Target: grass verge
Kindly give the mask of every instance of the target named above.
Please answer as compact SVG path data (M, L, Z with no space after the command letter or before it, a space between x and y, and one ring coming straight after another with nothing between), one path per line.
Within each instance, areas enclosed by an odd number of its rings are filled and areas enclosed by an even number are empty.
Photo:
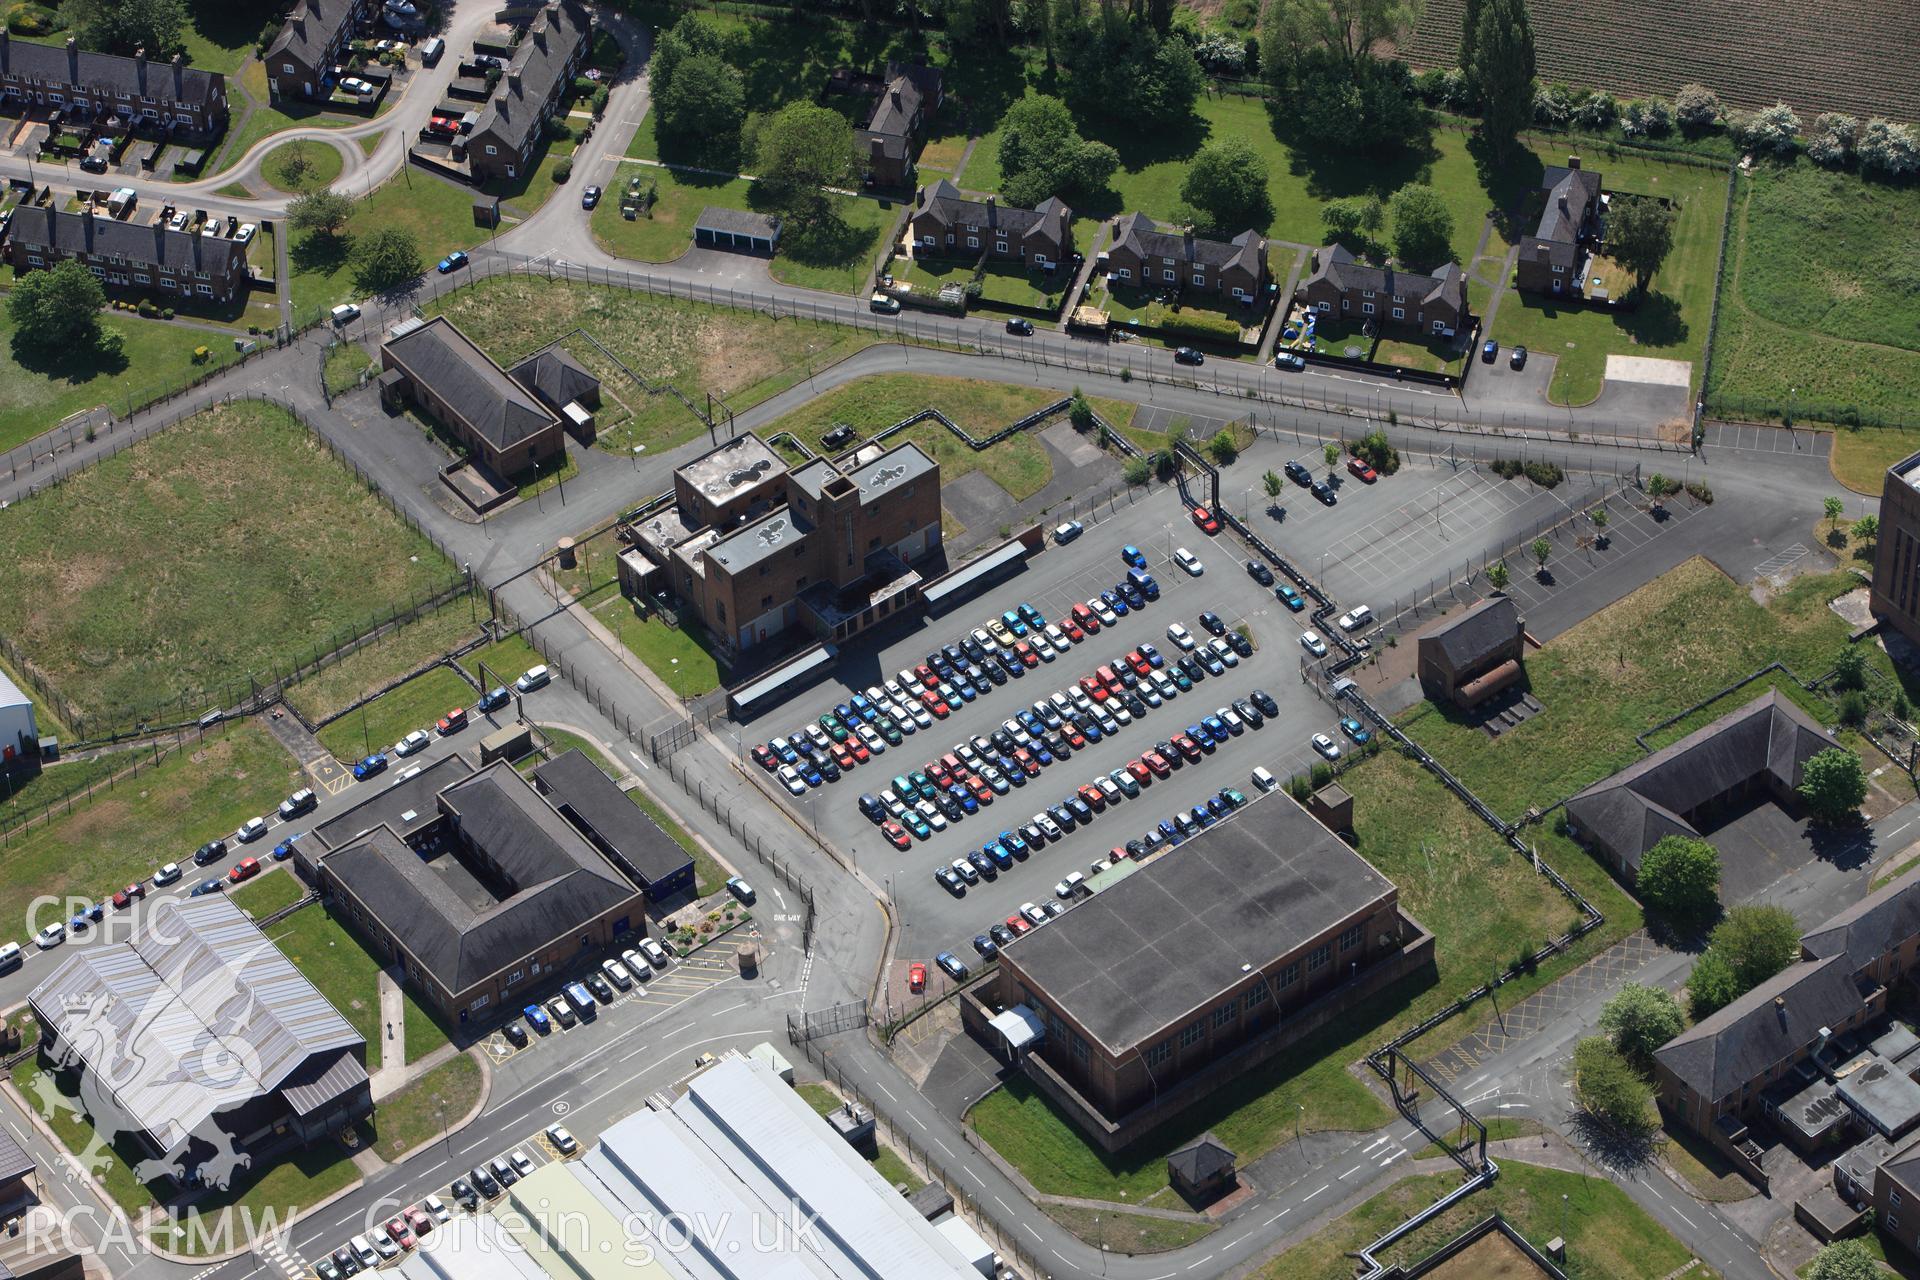
M292 194L329 187L339 176L343 169L343 160L340 152L332 144L312 139L292 139L271 149L261 161L261 175L274 190ZM304 171L296 174L295 170L304 165Z
M437 665L319 730L318 740L341 761L351 761L388 748L415 728L433 733L436 720L452 707L473 705L477 692L450 667Z
M1529 1119L1496 1116L1485 1120L1488 1142L1535 1136L1544 1132L1544 1127L1537 1122ZM1428 1144L1415 1153L1412 1158L1417 1160L1441 1157L1446 1154L1438 1142Z
M1756 1188L1708 1143L1682 1125L1666 1130L1665 1158L1699 1198L1710 1203L1728 1203L1750 1198L1758 1193Z
M390 1162L439 1137L444 1128L462 1120L478 1100L482 1084L482 1071L470 1053L459 1053L419 1077L380 1103L377 1115L378 1138L374 1148L382 1158Z
M1134 1256L1161 1253L1185 1247L1211 1234L1219 1224L1201 1217L1176 1219L1120 1212L1093 1210L1077 1206L1050 1204L1043 1206L1048 1216L1086 1242L1113 1252Z
M589 606L593 615L678 696L696 697L719 688L721 681L717 660L710 651L703 626L688 613L679 627L672 627L651 613L646 613L616 590L607 590L604 599Z
M287 698L310 720L323 720L402 674L435 657L445 654L476 638L484 619L478 614L476 601L456 600L387 633L290 688Z

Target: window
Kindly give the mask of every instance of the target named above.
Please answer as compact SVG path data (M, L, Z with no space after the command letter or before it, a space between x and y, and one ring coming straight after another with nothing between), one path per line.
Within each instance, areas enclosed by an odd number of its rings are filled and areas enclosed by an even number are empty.
M1172 1051L1172 1040L1168 1038L1150 1047L1146 1055L1146 1062L1149 1067L1155 1067L1163 1064L1170 1059Z
M1565 274L1565 266L1558 264L1554 264L1552 269L1555 274Z
M1435 320L1432 326L1433 332L1440 333L1444 331L1445 327L1445 322L1441 320Z
M1173 265L1174 261L1173 257L1163 257L1163 264L1169 266Z
M1299 977L1299 966L1297 962L1288 965L1280 971L1276 984L1280 990L1284 990L1298 981Z
M28 260L29 264L35 266L44 266L44 261L41 255L35 254L28 254Z
M1321 313L1326 313L1331 310L1329 302L1321 301L1315 304L1315 310Z
M1130 268L1120 268L1112 270L1111 275L1115 278L1125 280L1130 279L1132 274Z
M1204 286L1206 283L1206 278L1203 272L1197 272L1192 275L1191 280L1192 284L1196 286Z
M1169 283L1174 282L1177 278L1176 272L1171 269L1167 269L1163 271L1163 279Z
M1239 1005L1237 1001L1229 1001L1216 1009L1212 1016L1213 1025L1217 1029L1223 1028L1235 1021L1238 1017Z
M1886 1227L1891 1230L1898 1228L1898 1215L1890 1213L1885 1220Z
M1307 967L1310 974L1326 966L1330 958L1330 947L1324 944L1310 952L1307 963Z
M1891 1207L1898 1208L1902 1203L1902 1198L1898 1188L1890 1188L1889 1201Z
M1180 1033L1180 1044L1182 1048L1188 1048L1200 1041L1204 1033L1204 1021L1197 1020L1184 1028Z
M497 154L497 148L491 144L485 145L485 154L489 155L493 155Z
M1072 1038L1072 1053L1076 1061L1084 1063L1088 1060L1089 1054L1087 1042L1076 1033Z
M151 276L145 273L135 273L134 280L137 284L145 285L151 283Z
M978 237L970 235L967 240L967 246L970 248L979 248L979 242Z
M1401 320L1405 318L1405 309L1402 307L1394 307L1392 310L1392 315L1394 319Z
M1231 291L1232 296L1238 299L1242 299L1248 296L1240 286L1234 286Z
M1351 300L1344 297L1341 300L1341 308L1343 312L1351 309Z
M1398 303L1403 303L1405 299L1404 295L1393 295L1393 302Z
M948 232L945 238L945 242L947 245L951 245L955 243L955 237L953 233Z
M1250 1011L1267 1001L1270 997L1270 991L1265 983L1261 983L1247 992L1244 1001L1246 1008Z
M967 224L967 231L971 233L977 233L979 229L978 224Z
M930 247L936 245L936 237L930 233L922 237L922 245Z
M1363 302L1361 310L1365 314L1372 315L1375 310L1375 304L1368 302Z
M293 64L283 64L283 73L289 75L297 74L296 70Z
M1360 945L1362 938L1362 925L1355 924L1344 931L1339 935L1338 944L1340 951L1344 952L1352 949Z
M1375 291L1371 290L1362 290L1362 298L1373 298L1375 295Z

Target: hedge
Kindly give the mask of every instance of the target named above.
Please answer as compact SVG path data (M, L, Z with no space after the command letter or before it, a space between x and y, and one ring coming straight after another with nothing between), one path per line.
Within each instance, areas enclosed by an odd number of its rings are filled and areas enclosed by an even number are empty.
M1183 336L1217 343L1238 344L1240 340L1241 325L1227 317L1204 312L1177 312L1157 303L1150 306L1146 319L1148 325L1168 335Z

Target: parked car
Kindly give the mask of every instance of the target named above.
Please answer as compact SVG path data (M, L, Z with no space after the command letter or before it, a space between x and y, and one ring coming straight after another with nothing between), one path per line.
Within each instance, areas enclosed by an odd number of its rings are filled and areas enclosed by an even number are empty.
M1510 355L1510 367L1514 370L1520 370L1524 368L1527 361L1528 353L1526 346L1515 346Z
M258 874L261 869L259 861L255 858L249 857L242 860L228 871L228 882L237 885L242 883Z
M310 789L303 788L291 794L278 808L279 815L284 822L314 809L318 803L317 794Z
M1312 484L1313 478L1309 469L1303 464L1297 461L1288 461L1283 468L1284 474L1295 483L1306 488Z
M589 185L583 190L581 204L583 209L592 210L598 205L603 189L597 185Z
M551 681L551 671L544 663L531 668L515 681L516 690L523 694L545 687Z
M1206 506L1196 506L1190 511L1190 516L1196 526L1209 535L1217 533L1221 526L1216 516Z
M449 735L465 728L468 722L467 710L463 707L454 707L436 722L436 730L443 736Z
M440 260L437 266L438 273L447 274L467 265L469 261L469 256L465 251L455 250Z
M259 839L265 835L268 829L266 820L262 817L257 816L245 820L236 831L236 840L241 843L250 843Z
M578 1149L579 1145L577 1140L565 1126L556 1124L548 1127L545 1131L546 1138L562 1156L573 1155Z
M364 758L353 766L353 775L356 780L365 780L374 776L383 771L387 766L387 760L383 754L375 753Z
M1355 631L1369 624L1374 618L1369 606L1362 604L1354 607L1339 617L1339 626L1346 631Z
M936 964L955 981L965 981L970 975L970 968L953 953L943 951L936 956Z
M189 897L197 897L224 891L226 884L224 880L214 878L202 882L190 892Z
M169 862L157 870L152 877L152 883L157 887L163 887L181 879L183 872L177 863Z
M755 901L756 895L750 884L737 875L727 878L726 885L727 889L742 903L750 904Z
M206 866L225 857L227 850L226 842L222 839L214 839L204 844L197 849L193 858L195 865L200 866Z
M1314 750L1328 760L1336 760L1340 758L1341 751L1337 743L1329 736L1323 733L1314 733L1311 738L1311 744Z
M1204 365L1205 357L1203 353L1193 348L1184 346L1176 349L1173 354L1174 362L1195 366Z
M1356 719L1352 717L1343 717L1340 721L1340 729L1357 745L1364 745L1371 740L1371 733Z
M1358 456L1350 456L1347 462L1347 468L1350 473L1365 483L1371 484L1377 481L1378 477L1377 473L1374 469L1365 459Z
M370 83L356 77L345 77L339 83L339 87L342 91L358 97L369 97L375 93L375 87Z
M925 990L927 971L924 963L915 961L910 965L908 977L908 985L910 993L920 993Z
M1260 560L1250 558L1246 563L1247 571L1250 577L1263 586L1273 586L1276 580L1270 568Z
M334 306L330 311L330 319L336 326L345 324L359 317L361 313L359 306L349 303L345 303Z
M1198 577L1204 573L1204 566L1201 560L1185 547L1175 549L1174 560L1191 576Z
M1330 506L1337 504L1337 493L1326 480L1315 480L1311 483L1310 491L1323 505Z
M485 715L506 705L511 698L505 686L497 686L482 696L477 705L478 710Z
M1035 331L1033 324L1027 319L1014 318L1007 321L1006 331L1017 336L1031 336Z
M1493 363L1497 356L1499 348L1497 341L1489 339L1482 345L1482 362Z
M1058 525L1054 531L1056 544L1065 544L1079 537L1084 530L1084 526L1080 522L1069 520Z
M1325 657L1328 652L1327 646L1322 638L1314 630L1303 631L1300 637L1300 642L1303 648L1315 657Z
M1276 354L1274 364L1277 369L1289 371L1301 371L1305 369L1306 362L1302 356L1293 352L1283 352Z
M403 758L415 754L430 744L430 736L423 730L414 730L405 735L394 747L394 754Z

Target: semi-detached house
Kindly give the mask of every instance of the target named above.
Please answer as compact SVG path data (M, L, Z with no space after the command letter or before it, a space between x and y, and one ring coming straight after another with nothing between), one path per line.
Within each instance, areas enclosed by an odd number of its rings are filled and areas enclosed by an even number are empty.
M1034 269L1061 264L1073 255L1072 211L1057 198L1050 198L1033 209L1002 205L990 194L983 201L967 198L948 180L943 178L922 189L910 221L917 257L977 260L983 253L991 259L1020 262Z
M225 80L222 74L187 68L179 55L168 61L151 61L141 53L130 57L80 50L71 37L62 47L14 39L0 27L0 110L18 114L44 108L104 125L115 119L160 129L187 141L209 140L224 130L229 116Z
M330 96L334 79L331 69L342 61L355 29L373 6L373 0L299 0L264 57L271 100L325 100Z
M1214 293L1246 301L1257 299L1267 281L1267 241L1250 229L1227 241L1197 235L1191 230L1163 230L1143 213L1132 213L1117 220L1113 247L1107 253L1107 268L1110 280L1157 291Z
M590 48L592 19L584 7L571 3L548 4L534 21L464 144L472 182L520 178L529 169L543 129L564 99Z
M228 304L244 297L249 286L248 245L230 237L122 221L102 215L71 212L40 206L23 206L15 210L7 245L16 278L72 258L82 263L111 290L150 291Z

